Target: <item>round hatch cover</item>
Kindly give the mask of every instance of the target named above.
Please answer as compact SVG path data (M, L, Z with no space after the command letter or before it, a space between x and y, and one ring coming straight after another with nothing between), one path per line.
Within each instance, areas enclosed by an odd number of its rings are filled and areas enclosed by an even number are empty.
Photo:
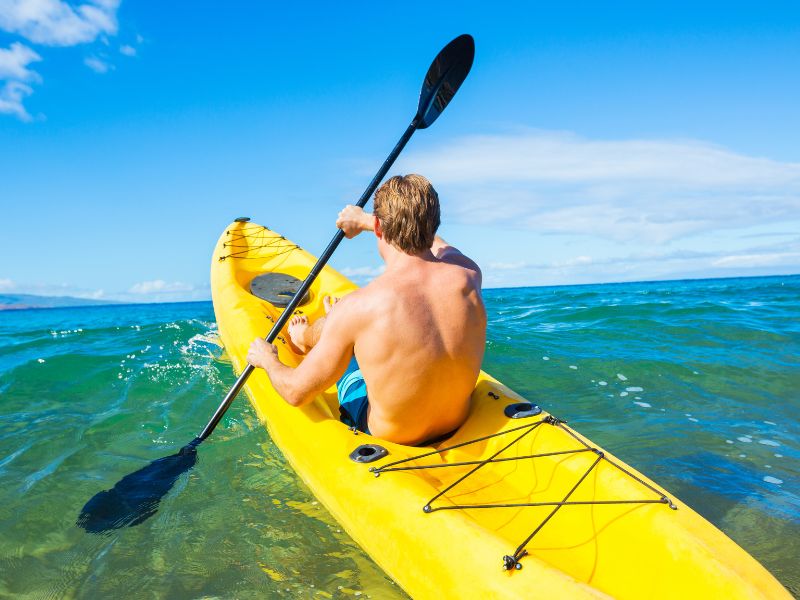
M286 274L273 272L260 275L251 281L250 290L252 294L280 308L286 307L301 286L302 281L292 276ZM307 291L300 304L306 303L309 296Z

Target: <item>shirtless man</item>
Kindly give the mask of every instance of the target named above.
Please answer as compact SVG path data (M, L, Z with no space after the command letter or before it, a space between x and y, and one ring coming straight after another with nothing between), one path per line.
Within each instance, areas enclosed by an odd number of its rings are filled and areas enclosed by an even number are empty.
M416 175L391 177L375 194L373 216L352 205L342 210L336 223L349 239L364 231L374 231L379 252L386 265L385 272L366 286L339 300L324 317L312 324L304 317L294 317L289 326L289 337L296 350L307 355L296 369L280 362L276 348L258 337L251 345L247 361L265 370L277 392L292 406L303 406L336 382L343 422L385 440L414 446L450 432L459 427L467 418L469 402L483 358L486 329L486 314L481 295L481 273L477 264L436 235L440 220L439 196L426 178Z

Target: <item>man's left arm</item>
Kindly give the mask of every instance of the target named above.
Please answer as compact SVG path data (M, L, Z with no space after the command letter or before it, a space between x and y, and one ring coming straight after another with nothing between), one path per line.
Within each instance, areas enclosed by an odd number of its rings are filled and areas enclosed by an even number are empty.
M309 403L318 395L335 383L345 371L353 353L353 328L349 321L351 317L345 305L350 304L341 300L337 305L337 310L329 313L319 341L308 353L299 366L294 368L285 365L280 361L276 347L259 338L254 341L247 356L248 362L254 366L263 368L267 373L274 388L291 406L301 406Z

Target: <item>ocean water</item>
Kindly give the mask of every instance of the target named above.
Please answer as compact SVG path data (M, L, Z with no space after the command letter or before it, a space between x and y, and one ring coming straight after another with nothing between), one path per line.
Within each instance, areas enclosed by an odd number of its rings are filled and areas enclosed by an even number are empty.
M218 342L211 303L195 303L34 310L0 313L0 597L92 598L116 595L155 598L237 597L402 598L404 593L346 536L289 468L242 395L200 452L198 464L178 481L154 517L140 525L97 536L74 525L80 509L89 498L150 461L175 452L201 429L235 378ZM485 291L490 320L485 369L663 485L723 530L774 573L797 596L800 589L800 276L492 290Z

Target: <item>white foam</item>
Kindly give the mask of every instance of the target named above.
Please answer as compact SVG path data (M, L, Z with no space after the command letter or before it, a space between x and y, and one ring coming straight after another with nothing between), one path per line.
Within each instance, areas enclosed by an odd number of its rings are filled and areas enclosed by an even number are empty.
M776 447L780 446L780 443L772 440L764 439L762 439L758 441L760 442L758 443L768 446Z
M775 426L777 425L777 423L770 421L766 421L766 419L763 423L768 425Z
M628 396L628 392L624 391L620 393L619 396L622 397Z
M694 376L695 375L699 375L699 372L695 371L693 371Z
M607 384L607 382L605 381L600 381L597 383L601 386L606 386Z
M774 484L779 485L783 484L783 481L775 477L771 476L764 476L763 479L765 482Z
M624 375L620 373L618 373L617 376L618 379L622 381L627 381L627 377Z
M746 458L746 454L740 454L739 457L742 458Z
M746 436L740 436L736 438L739 441L745 443L750 443L753 441L750 437Z
M637 402L639 401L633 403L644 408L650 408L651 406L652 405L646 402Z
M36 360L38 361L36 362L41 363L45 363L45 359L40 358Z
M691 417L687 419L690 421L696 423L700 421L697 418Z
M778 458L782 458L783 456L782 454L776 453L775 452L774 457Z
M547 361L548 361L551 359L547 356L542 356L542 360Z
M573 370L577 370L579 368L575 365L570 365L569 368Z
M640 387L633 386L631 387L626 387L626 391L629 392L642 392L644 388Z
M727 439L724 441L728 444L732 444L735 442L731 441L733 440Z

